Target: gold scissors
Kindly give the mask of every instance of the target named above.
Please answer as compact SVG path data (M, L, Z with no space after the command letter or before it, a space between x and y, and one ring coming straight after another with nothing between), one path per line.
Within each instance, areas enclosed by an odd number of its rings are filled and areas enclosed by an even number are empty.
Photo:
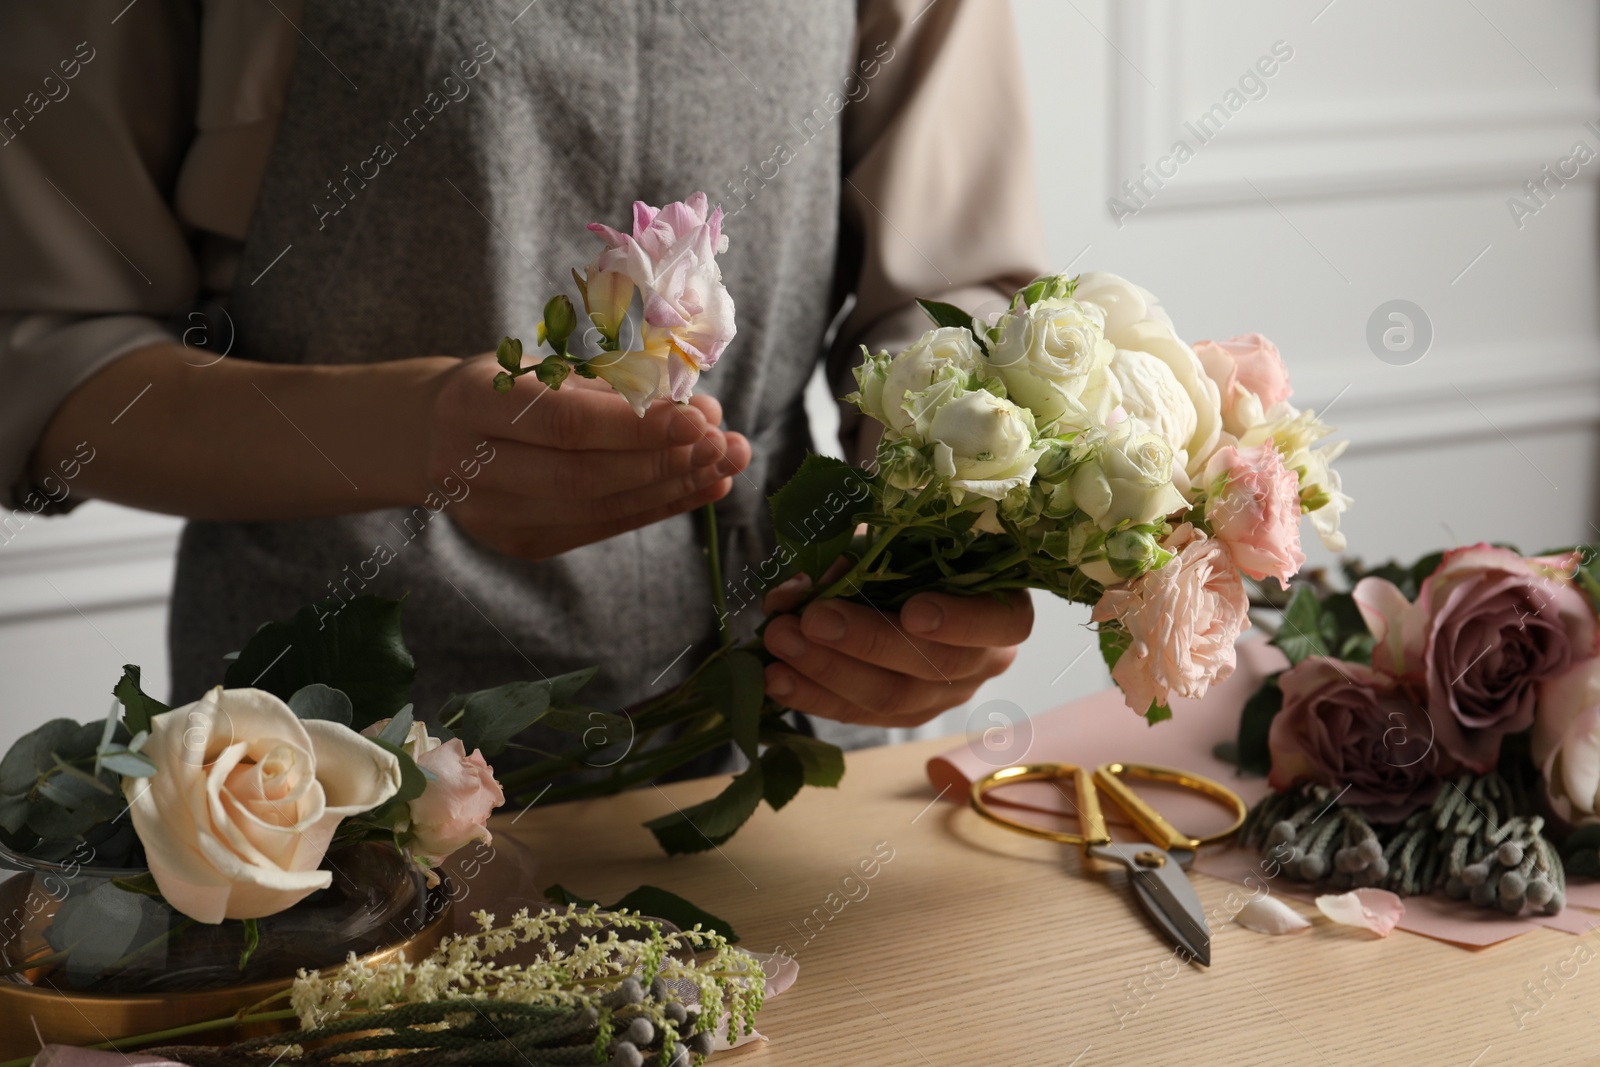
M968 800L977 814L1009 830L1083 848L1087 855L1119 864L1129 870L1129 882L1140 905L1177 946L1204 965L1210 966L1210 933L1199 898L1184 872L1201 845L1226 839L1242 825L1249 808L1235 792L1209 778L1176 769L1150 765L1113 762L1100 765L1090 775L1075 764L1039 763L1010 766L991 773L973 782ZM1057 781L1068 778L1074 780L1081 833L1076 834L1044 828L1011 818L993 809L985 794L998 787L1032 781ZM1180 787L1201 794L1232 809L1236 819L1225 831L1195 838L1178 830L1123 781L1135 779ZM1127 815L1149 844L1113 843L1098 799L1101 790Z

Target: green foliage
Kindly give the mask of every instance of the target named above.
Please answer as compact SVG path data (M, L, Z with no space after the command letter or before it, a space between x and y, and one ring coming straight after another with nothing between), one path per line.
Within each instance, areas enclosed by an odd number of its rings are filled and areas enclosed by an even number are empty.
M686 809L679 809L645 823L668 854L694 853L708 850L724 843L747 821L763 797L762 765L755 764L739 775L735 776L726 788L716 797Z
M353 707L349 697L341 691L320 683L313 683L297 690L286 702L300 719L321 720L333 722L346 726L352 725Z
M1275 674L1246 703L1241 714L1238 736L1238 761L1241 772L1265 776L1271 769L1271 756L1268 744L1268 736L1271 723L1282 707L1282 693Z
M1600 823L1590 823L1579 827L1562 842L1559 850L1562 858L1562 865L1569 877L1600 878Z
M591 668L534 682L522 681L449 698L439 712L438 721L460 739L467 750L480 749L487 757L499 754L511 739L537 722L575 733L585 733L598 727L609 728L615 716L592 709L567 707L582 687L594 677L597 670Z
M1119 627L1102 625L1098 631L1098 644L1104 661L1108 670L1114 669L1122 656L1131 645L1131 635L1125 630Z
M770 500L773 525L779 543L793 559L785 573L804 572L816 582L850 545L861 512L871 508L870 480L863 472L840 460L809 454L797 472Z
M795 797L805 784L805 767L796 751L784 745L772 745L761 757L764 799L773 810L779 810Z
M342 601L328 598L302 609L289 619L261 626L225 673L227 688L256 687L287 700L302 688L317 683L342 691L352 703L352 728L359 730L393 714L409 701L409 691L415 676L415 663L403 640L400 623L402 602L365 595Z
M520 370L523 356L523 345L519 338L503 337L496 350L497 363L507 371L515 373Z
M124 665L124 673L112 690L114 696L124 709L124 720L129 731L134 734L150 731L152 717L171 709L166 705L144 694L141 688L141 671L137 665Z
M596 901L572 893L558 883L544 890L545 898L555 903L582 907L597 906L603 911L634 911L647 918L663 920L687 931L698 924L702 929L719 933L731 944L741 940L727 921L699 907L681 896L656 886L644 885L631 891L611 905L601 905Z
M918 299L916 302L937 326L943 328L956 328L973 329L973 318L971 314L951 304L935 301Z
M703 693L710 698L730 724L734 741L750 760L757 759L761 716L765 701L764 665L755 654L743 651L734 651L715 661L705 672L701 685Z
M1331 647L1337 635L1337 619L1330 613L1325 613L1314 589L1303 585L1297 587L1283 615L1281 627L1272 642L1284 653L1292 665L1312 656L1326 656L1331 654Z
M1170 706L1153 702L1144 715L1148 726L1153 726L1172 718L1172 712Z

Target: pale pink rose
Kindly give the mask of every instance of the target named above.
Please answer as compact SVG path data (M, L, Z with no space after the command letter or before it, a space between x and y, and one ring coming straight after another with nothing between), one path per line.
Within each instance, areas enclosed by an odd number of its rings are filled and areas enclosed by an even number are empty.
M1289 398L1292 393L1287 369L1276 346L1261 334L1251 333L1226 340L1197 342L1193 348L1208 376L1218 386L1226 429L1237 436L1262 420L1266 411Z
M1228 678L1236 664L1234 642L1249 625L1248 600L1239 572L1223 545L1189 524L1181 524L1162 545L1176 556L1166 566L1150 571L1119 588L1106 591L1093 610L1093 621L1119 623L1132 640L1112 672L1130 707L1142 715L1153 705L1167 705L1173 697L1199 698L1205 694L1211 684Z
M707 196L698 191L685 202L675 202L658 209L642 202L635 202L633 234L624 234L601 223L591 223L588 228L602 238L608 246L597 261L599 271L625 273L643 294L646 323L670 333L672 358L667 367L673 400L687 400L701 371L714 365L736 333L733 305L714 257L727 249L727 238L721 233L722 208L708 210Z
M1525 558L1507 549L1481 544L1447 552L1438 568L1421 585L1416 603L1409 603L1388 581L1367 577L1354 589L1356 603L1375 638L1374 667L1406 679L1426 694L1428 716L1444 751L1480 774L1495 766L1502 737L1532 727L1541 686L1567 673L1574 665L1597 655L1597 633L1593 608L1571 580L1578 563L1576 555Z
M492 838L485 825L492 812L505 801L503 791L479 750L468 755L459 739L444 742L428 733L423 722L414 722L401 747L421 768L433 776L421 795L409 802L410 825L407 833L414 857L423 867L437 867L449 855L473 841L491 842ZM390 721L386 719L375 723L362 733L376 737Z
M1288 469L1271 440L1253 447L1239 448L1228 444L1212 455L1202 480L1208 494L1204 512L1215 537L1223 542L1238 568L1255 579L1276 578L1285 590L1289 580L1305 562L1299 538L1300 503L1298 474Z

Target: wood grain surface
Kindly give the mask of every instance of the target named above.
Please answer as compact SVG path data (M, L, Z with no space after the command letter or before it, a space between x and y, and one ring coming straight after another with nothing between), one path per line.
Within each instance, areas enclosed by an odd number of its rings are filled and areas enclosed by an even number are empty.
M807 789L780 814L763 807L734 839L719 849L687 857L664 857L640 821L712 796L726 779L707 779L500 817L492 828L530 845L540 860L534 892L555 881L590 899L612 900L641 883L675 890L734 924L748 949L789 952L801 962L797 984L763 1011L758 1025L770 1042L715 1057L726 1065L1072 1065L1421 1065L1600 1064L1600 928L1580 937L1540 928L1496 947L1473 951L1399 931L1387 939L1328 923L1306 904L1290 904L1317 922L1309 932L1281 937L1258 935L1225 920L1249 891L1203 875L1193 877L1213 929L1213 967L1180 963L1143 917L1118 875L1066 848L999 830L963 806L936 800L923 772L926 759L950 746L948 739L852 753L840 789Z

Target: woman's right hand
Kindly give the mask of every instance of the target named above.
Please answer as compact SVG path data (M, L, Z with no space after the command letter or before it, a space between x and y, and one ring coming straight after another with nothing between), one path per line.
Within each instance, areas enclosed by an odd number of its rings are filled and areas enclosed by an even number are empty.
M497 395L490 384L499 368L491 354L463 361L441 374L432 410L424 470L429 484L448 490L447 477L460 484L469 470L468 490L447 511L456 525L487 546L507 555L537 561L687 512L726 496L752 456L749 443L741 434L719 430L721 404L709 396L694 396L686 406L659 400L641 418L608 386L571 375L558 391L549 389L530 376L520 379L511 394Z

